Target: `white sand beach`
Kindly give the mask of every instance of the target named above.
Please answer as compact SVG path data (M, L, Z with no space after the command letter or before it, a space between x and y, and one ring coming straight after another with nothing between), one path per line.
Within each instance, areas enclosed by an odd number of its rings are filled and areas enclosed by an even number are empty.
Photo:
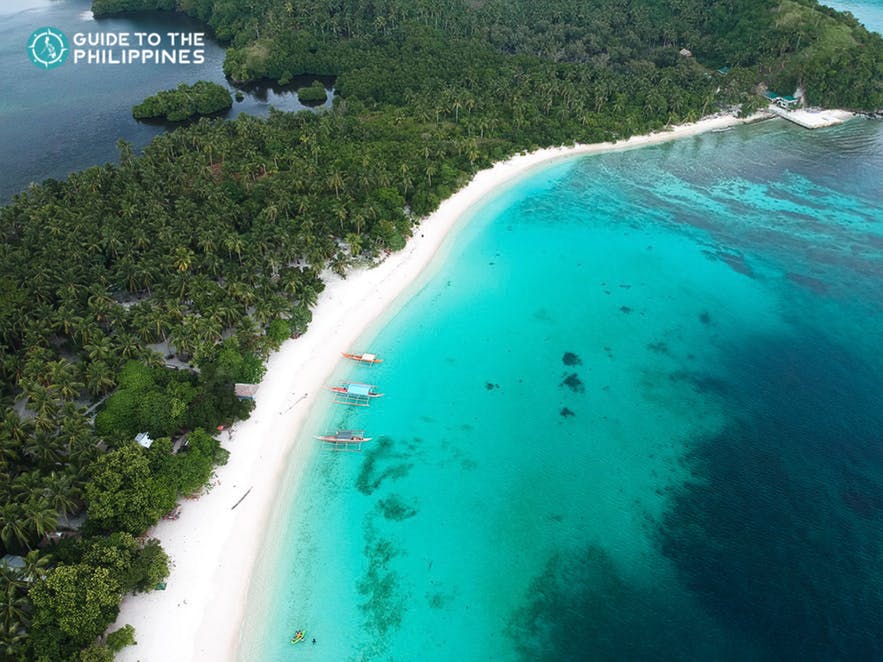
M222 433L222 443L231 453L229 463L217 470L218 483L199 500L185 501L178 521L161 521L148 535L158 538L173 561L166 590L126 597L114 629L128 623L135 627L138 644L119 653L119 660L149 662L221 661L235 659L251 575L264 541L265 530L288 462L303 463L316 442L299 436L311 407L328 401L321 389L341 358L340 351L371 349L353 346L359 337L428 266L463 213L505 183L540 164L559 158L646 146L767 117L763 114L742 119L722 115L665 131L620 142L547 149L514 157L476 175L470 184L442 203L438 210L422 222L404 250L394 254L373 269L357 269L344 280L330 275L308 331L300 339L287 341L269 360L267 373L256 394L256 407L250 419L235 424L232 434Z

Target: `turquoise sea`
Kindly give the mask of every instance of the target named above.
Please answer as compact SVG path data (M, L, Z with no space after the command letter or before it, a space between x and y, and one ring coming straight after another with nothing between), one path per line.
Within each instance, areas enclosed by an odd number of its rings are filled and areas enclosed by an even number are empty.
M387 358L378 368L341 365L337 377L377 383L386 394L368 409L328 408L315 412L302 441L317 445L299 491L282 493L252 591L241 653L242 660L308 660L882 659L883 648L883 321L883 124L859 118L842 126L813 134L777 120L632 151L572 159L537 170L484 202L407 300L365 336L363 346ZM376 436L361 454L323 452L310 435L354 426ZM307 629L307 642L292 646L287 640L297 628Z

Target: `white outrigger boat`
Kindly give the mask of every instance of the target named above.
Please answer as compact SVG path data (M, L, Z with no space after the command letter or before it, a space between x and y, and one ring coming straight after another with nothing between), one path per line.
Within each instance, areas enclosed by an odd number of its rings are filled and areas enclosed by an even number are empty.
M335 403L357 406L368 406L371 399L384 396L384 393L378 393L374 385L367 384L356 382L344 382L340 385L326 387L336 394Z
M349 452L361 452L361 444L372 440L372 437L364 437L364 430L339 430L333 435L317 435L315 438L328 444L330 450Z
M372 365L382 363L383 359L378 358L374 353L352 353L342 352L342 355L346 358L363 363L366 363Z

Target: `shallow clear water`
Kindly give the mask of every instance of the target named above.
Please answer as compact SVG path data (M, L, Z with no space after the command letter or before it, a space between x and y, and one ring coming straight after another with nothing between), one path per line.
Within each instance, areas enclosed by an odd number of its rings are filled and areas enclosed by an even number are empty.
M367 409L330 408L314 414L305 435L346 427L364 428L377 438L360 455L317 451L305 468L303 488L281 499L249 605L241 657L246 660L325 659L778 659L791 655L819 659L871 659L882 655L883 584L879 568L883 514L883 316L883 125L860 119L826 132L809 133L777 121L639 150L566 161L534 173L485 203L449 248L446 261L364 344L388 359L377 368L340 365L339 376L379 384L387 395ZM301 626L309 641L294 647L287 640Z
M74 65L70 60L57 68L45 71L34 66L28 59L25 47L29 36L37 27L54 26L70 37L75 33L158 32L207 32L206 26L185 16L168 13L150 13L96 20L91 17L91 0L4 0L0 5L0 120L0 205L32 182L39 182L49 177L62 178L73 171L119 159L115 143L121 138L131 141L139 151L155 136L166 130L164 125L139 122L131 118L132 107L157 91L200 80L210 80L234 90L224 78L222 67L224 49L211 39L206 39L205 62L199 65ZM265 117L271 106L288 111L303 110L292 87L252 86L241 103L236 101L226 116L232 118L242 112Z

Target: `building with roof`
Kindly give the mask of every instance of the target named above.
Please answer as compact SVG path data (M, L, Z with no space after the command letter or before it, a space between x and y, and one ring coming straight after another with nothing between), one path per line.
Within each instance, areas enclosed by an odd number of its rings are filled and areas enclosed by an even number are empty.
M788 110L795 108L799 105L800 99L790 95L781 95L771 90L767 90L764 94L765 97L781 108Z
M234 386L234 393L238 399L254 399L258 388L259 384L236 383Z

